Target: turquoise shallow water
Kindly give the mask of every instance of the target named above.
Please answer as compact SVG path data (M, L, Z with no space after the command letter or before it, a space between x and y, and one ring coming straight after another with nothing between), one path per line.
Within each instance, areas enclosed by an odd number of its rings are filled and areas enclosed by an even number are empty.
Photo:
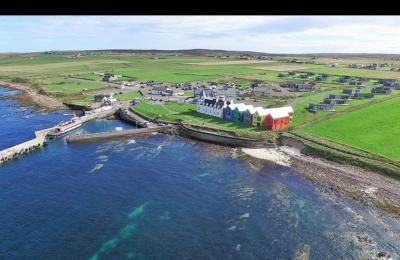
M0 259L291 259L302 254L309 255L311 259L357 259L370 257L380 251L388 252L394 259L398 259L400 252L400 226L399 221L371 207L364 207L346 197L334 197L321 192L292 169L270 163L261 164L255 161L244 159L236 150L166 135L153 135L145 138L69 145L62 139L51 141L47 147L0 166ZM98 120L85 125L80 132L110 131L120 127L127 129L133 127L116 120ZM357 240L356 235L368 235L372 243L361 243ZM23 115L13 128L26 127ZM18 115L13 109L5 109L1 107L3 114ZM0 137L10 129L1 125ZM51 114L41 120L51 121Z

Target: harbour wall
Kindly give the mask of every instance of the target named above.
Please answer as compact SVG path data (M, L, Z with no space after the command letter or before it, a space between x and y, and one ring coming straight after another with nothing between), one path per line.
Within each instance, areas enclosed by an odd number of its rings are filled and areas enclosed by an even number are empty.
M57 126L37 131L35 131L35 138L17 145L5 149L0 151L0 164L1 164L18 157L24 154L40 148L44 146L47 142L46 137L49 132ZM105 118L114 115L118 108L118 107L113 108L113 109L95 114L81 117L82 124L83 123L99 118Z
M136 125L137 127L144 128L148 127L145 122L148 121L135 113L128 109L119 109L117 112L118 115L120 119L129 123Z
M117 131L100 133L86 134L69 136L67 139L68 144L69 143L78 143L96 141L108 139L111 139L127 137L133 137L146 135L159 132L163 133L168 131L171 126L159 126L161 127L145 128Z
M180 124L178 126L180 134L183 136L203 141L217 144L235 147L257 148L264 147L269 147L271 148L276 146L275 143L272 143L267 140L246 138L233 136L223 134L215 133L209 131L198 129Z
M21 155L43 147L46 143L46 136L48 132L54 128L54 127L50 128L49 128L38 131L35 131L35 138L30 140L14 146L0 151L0 164L16 158Z

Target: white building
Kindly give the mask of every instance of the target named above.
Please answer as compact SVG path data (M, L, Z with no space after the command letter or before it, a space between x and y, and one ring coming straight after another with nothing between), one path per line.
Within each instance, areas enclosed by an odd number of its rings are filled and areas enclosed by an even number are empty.
M174 91L170 88L163 86L158 86L154 87L150 90L150 94L154 95L171 96L173 95Z
M226 103L225 97L221 96L217 98L208 98L203 91L202 94L203 92L202 98L199 98L197 105L197 112L208 115L216 117L223 118L223 110L227 105L227 101Z
M194 93L196 96L200 96L204 92L205 95L207 96L211 96L215 95L217 91L217 87L213 85L209 85L211 86L199 87L195 87L194 89Z

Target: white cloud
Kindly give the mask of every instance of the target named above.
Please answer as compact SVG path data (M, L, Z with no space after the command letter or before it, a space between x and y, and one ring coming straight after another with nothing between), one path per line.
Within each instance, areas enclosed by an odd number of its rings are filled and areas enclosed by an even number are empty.
M108 48L175 49L206 48L236 50L249 50L282 53L340 52L400 53L397 44L400 40L400 17L392 16L359 16L355 17L347 16L237 16L73 16L15 17L0 17L0 50L9 51L16 48L20 51L27 51L55 49L91 49Z

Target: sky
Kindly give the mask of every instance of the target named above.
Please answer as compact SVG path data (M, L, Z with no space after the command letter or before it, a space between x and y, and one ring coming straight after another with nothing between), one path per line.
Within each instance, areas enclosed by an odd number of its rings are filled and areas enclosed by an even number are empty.
M400 16L0 16L0 52L30 52L56 50L124 49L155 49L166 50L189 49L214 49L248 51L257 51L271 53L383 53L400 54Z

